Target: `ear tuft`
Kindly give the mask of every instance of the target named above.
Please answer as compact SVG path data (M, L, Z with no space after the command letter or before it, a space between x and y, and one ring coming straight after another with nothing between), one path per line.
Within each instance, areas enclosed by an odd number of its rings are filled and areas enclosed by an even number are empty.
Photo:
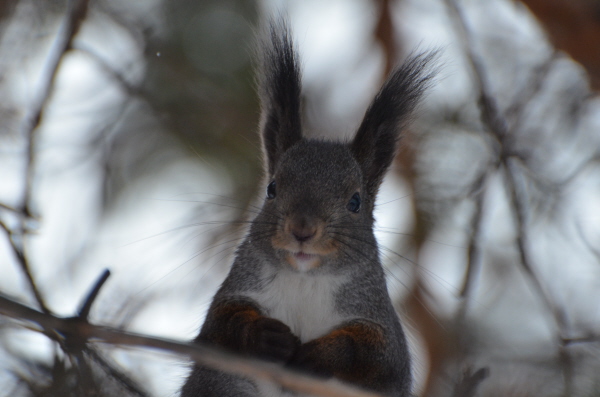
M291 146L302 138L301 129L300 103L301 99L301 76L298 58L287 21L282 17L277 21L271 20L268 26L268 30L261 41L260 55L261 55L259 86L259 90L261 102L261 132L267 172L270 178L274 173L275 168L282 154Z
M428 88L435 73L430 66L437 57L437 52L429 52L412 56L401 66L393 71L376 96L367 110L355 137L351 143L351 149L363 172L367 189L367 193L373 201L383 178L393 160L396 153L401 131L409 121L424 92Z

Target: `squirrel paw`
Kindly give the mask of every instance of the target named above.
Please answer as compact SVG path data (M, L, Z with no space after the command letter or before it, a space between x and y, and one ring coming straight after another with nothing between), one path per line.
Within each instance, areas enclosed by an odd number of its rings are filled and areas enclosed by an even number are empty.
M254 351L254 354L262 358L278 362L287 362L294 354L300 345L300 339L293 334L288 326L278 320L266 317L262 317L254 322L255 332L255 336L253 345L250 349Z
M309 342L299 347L299 348L291 359L288 364L290 367L317 377L328 378L333 377L333 371L329 365L325 362L321 356L320 345L314 341L313 342Z

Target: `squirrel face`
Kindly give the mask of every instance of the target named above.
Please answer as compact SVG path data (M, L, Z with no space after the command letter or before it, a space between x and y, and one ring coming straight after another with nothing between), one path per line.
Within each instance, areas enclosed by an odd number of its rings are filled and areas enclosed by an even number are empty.
M309 140L301 140L289 149L282 157L268 186L262 214L271 220L270 244L284 264L299 272L306 272L336 259L347 240L352 238L352 231L363 229L371 218L369 207L363 203L361 198L362 184L362 173L348 146L340 143Z

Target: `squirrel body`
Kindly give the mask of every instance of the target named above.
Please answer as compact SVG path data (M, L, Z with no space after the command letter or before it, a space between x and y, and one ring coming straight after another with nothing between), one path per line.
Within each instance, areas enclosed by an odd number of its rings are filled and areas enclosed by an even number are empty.
M297 370L325 378L333 377L365 389L396 397L410 396L411 387L410 358L403 330L388 293L376 239L373 232L373 208L379 186L395 155L400 132L431 77L426 71L432 55L415 57L394 72L372 102L352 142L335 142L303 138L300 120L300 72L290 33L284 23L273 23L263 50L262 79L260 83L262 110L261 134L264 148L266 175L266 197L236 253L231 270L213 299L204 323L196 340L244 355L270 360ZM182 389L181 397L278 397L298 395L279 386L234 376L196 364Z

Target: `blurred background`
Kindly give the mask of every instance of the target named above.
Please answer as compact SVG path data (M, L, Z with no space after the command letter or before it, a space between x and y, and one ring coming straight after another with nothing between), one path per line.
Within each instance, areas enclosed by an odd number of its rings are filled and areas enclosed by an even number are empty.
M253 58L254 35L266 15L288 14L302 59L304 116L307 136L349 140L386 74L410 53L439 49L439 73L404 140L377 202L377 233L391 293L409 335L414 359L416 396L461 395L456 385L471 372L487 367L489 376L476 385L479 396L600 396L600 101L595 93L600 86L600 2L596 0L261 0L150 0L127 2L112 0L0 0L0 293L42 311L72 317L99 275L108 268L112 273L91 309L90 322L185 341L194 338L212 296L226 274L243 231L240 220L248 219L262 191L260 142L256 133L259 115ZM0 315L0 396L106 395L175 396L187 373L188 362L180 357L143 350L92 344L77 358L43 334L23 327L22 323ZM82 387L81 362L93 371Z

